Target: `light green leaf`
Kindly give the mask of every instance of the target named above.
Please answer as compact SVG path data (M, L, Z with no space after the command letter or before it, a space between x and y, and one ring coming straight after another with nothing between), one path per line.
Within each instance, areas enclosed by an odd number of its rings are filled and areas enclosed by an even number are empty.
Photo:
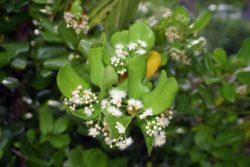
M157 85L156 84L156 88L149 93L145 95L142 99L142 101L144 105L146 108L150 108L150 106L153 110L153 114L156 115L161 113L165 111L171 106L178 90L178 86L176 80L173 78L167 79L167 77L165 71L162 71Z
M82 166L87 167L108 167L108 158L106 154L101 151L102 150L95 148L97 149L92 149L84 151L83 156L83 162L84 162Z
M90 116L87 115L84 111L84 109L79 109L75 111L70 112L75 116L84 120L92 120L96 118L101 114L101 110L100 106L96 105L94 105L94 111L92 115Z
M103 89L105 89L105 90L118 82L118 76L116 72L112 66L106 66L103 73L102 80Z
M83 85L81 86L85 89L87 89L89 88L89 84L74 70L73 66L69 63L66 63L59 71L57 77L57 83L58 87L62 94L66 97L70 97L73 90L75 90L78 85Z
M88 56L90 65L90 78L93 84L94 84L100 88L101 86L102 78L104 70L104 65L102 59L102 48L100 47L98 48L90 49Z
M143 134L145 141L148 152L148 155L152 155L151 154L153 148L154 142L154 138L149 136L148 134L147 136L146 129L146 122L142 120L138 119L137 120L138 124Z
M83 13L83 9L81 5L82 5L81 2L81 0L74 0L71 6L71 13L73 13L76 17L80 17Z
M128 34L128 30L124 30L124 31L114 33L111 38L111 41L114 47L116 44L121 44L125 45L128 44L128 36L129 38Z
M109 114L108 113L105 117L105 122L108 124L109 130L110 133L112 138L116 138L117 139L120 135L118 131L115 127L116 127L116 123L119 122L126 128L127 128L131 121L133 117L132 116L128 116L124 115L120 117L116 117L112 116Z
M221 48L216 49L213 53L213 58L216 62L216 63L220 65L220 67L224 69L228 67L228 65L227 54L225 50Z
M68 134L63 134L59 135L56 135L50 136L49 135L48 140L53 147L57 148L61 148L69 145L70 141L70 138Z
M131 26L130 25L129 32L129 41L133 42L137 42L137 40L141 40L146 42L147 44L147 49L148 51L153 48L155 41L155 37L154 33L148 26L143 23L136 23Z
M128 68L128 94L130 98L136 98L136 99L140 98L148 92L149 92L149 90L146 86L142 85L142 83L145 77L146 73L147 61L147 57L145 56L136 56L129 61Z
M235 100L235 90L233 86L233 85L230 84L225 81L224 80L223 85L221 89L222 96L226 99L231 102L234 102Z

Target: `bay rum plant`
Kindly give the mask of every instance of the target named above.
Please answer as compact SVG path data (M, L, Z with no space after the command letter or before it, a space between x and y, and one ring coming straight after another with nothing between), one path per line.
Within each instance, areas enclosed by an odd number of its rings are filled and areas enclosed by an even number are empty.
M135 126L139 126L144 136L149 155L151 153L153 146L161 146L165 144L166 140L166 128L173 117L172 105L178 89L177 81L173 78L168 78L165 71L157 71L160 59L159 53L152 50L155 42L155 36L152 30L146 25L142 23L134 23L129 29L114 33L109 40L104 40L102 46L90 49L87 56L87 60L81 63L77 62L66 63L59 71L57 78L57 83L60 90L65 97L65 105L68 111L74 115L82 119L89 128L88 134L93 137L101 136L105 142L110 148L117 147L122 150L133 144L133 136L128 132ZM158 76L156 80L151 80L153 76Z

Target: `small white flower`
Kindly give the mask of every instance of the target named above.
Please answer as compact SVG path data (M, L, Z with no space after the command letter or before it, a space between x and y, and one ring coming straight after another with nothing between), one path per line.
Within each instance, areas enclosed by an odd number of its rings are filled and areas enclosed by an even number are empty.
M95 137L100 134L100 131L96 128L93 127L89 129L89 131L88 135L94 137Z
M85 107L84 110L85 114L89 117L92 116L93 110L93 108L89 107Z
M168 18L172 16L172 11L168 8L166 8L162 17L164 18Z
M148 23L150 27L154 27L158 22L158 21L155 16L152 16L148 18Z
M163 131L159 132L159 133L154 135L154 140L155 138L154 142L154 146L156 147L160 147L166 143L166 135L164 131Z
M116 117L120 117L122 114L122 112L118 109L115 107L111 106L107 108L108 113L109 113L114 116Z
M116 122L116 124L115 128L118 130L119 134L124 134L126 129L125 128L120 122Z
M129 52L130 51L135 50L137 46L137 44L133 42L130 42L128 45Z
M121 150L123 150L130 146L133 142L133 140L130 136L129 138L122 140L116 143L116 146Z
M101 107L102 109L106 109L110 104L107 99L103 99L101 103Z
M130 99L128 101L128 110L134 110L132 109L139 110L143 107L143 106L142 102L140 100Z
M146 50L142 49L138 49L136 52L137 54L142 55L146 54Z
M139 40L138 39L138 43L142 46L140 47L146 48L147 47L147 43L145 41Z
M145 14L149 11L148 7L146 3L140 3L138 7L138 10Z
M40 33L39 29L35 29L34 32L35 35L39 35Z
M125 92L114 88L110 90L109 93L109 94L112 99L111 98L111 103L112 103L118 107L120 107L122 102L122 99L126 97L127 96L126 92Z
M140 116L139 115L140 119L144 119L149 116L152 116L153 115L153 111L152 108L150 108L146 109Z

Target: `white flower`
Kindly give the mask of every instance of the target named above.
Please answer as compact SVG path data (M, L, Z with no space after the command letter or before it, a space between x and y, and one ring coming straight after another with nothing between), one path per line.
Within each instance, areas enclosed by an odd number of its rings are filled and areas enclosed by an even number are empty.
M152 16L148 18L148 23L150 27L151 27L155 26L158 22L158 21L155 16Z
M109 94L112 99L111 98L111 103L115 104L117 107L120 107L122 102L122 99L126 97L127 96L126 92L125 92L114 88L110 90L109 93Z
M154 140L155 138L154 142L154 146L156 147L159 147L165 144L166 142L166 135L164 131L162 131L154 135Z
M149 11L148 7L146 3L140 3L138 7L138 10L145 14L146 13Z
M142 46L140 47L146 48L147 47L147 43L145 41L139 40L138 39L138 43Z
M92 114L94 110L92 107L85 107L84 110L85 114L89 117L93 115Z
M130 136L129 138L127 138L116 143L116 146L121 150L123 150L130 146L133 142L133 140Z
M121 116L122 114L122 112L118 109L115 107L111 106L107 108L108 113L109 113L114 116L117 117Z
M137 46L137 44L133 42L130 42L128 45L129 52L130 51L135 50Z
M88 135L94 137L95 137L100 134L100 132L97 128L93 127L89 129L89 131Z
M124 47L124 45L120 44L116 44L115 47L115 49L123 49Z
M106 109L110 104L107 99L103 99L101 103L101 107L102 109Z
M139 110L143 107L143 106L142 102L140 100L130 99L128 101L128 110L134 110L132 109Z
M142 49L138 49L136 52L137 54L142 55L146 54L146 50Z
M168 8L166 8L162 17L164 18L168 18L172 16L172 11Z
M149 116L152 116L153 115L153 111L152 108L150 108L146 109L140 116L139 115L140 119L144 119Z
M119 134L124 134L126 129L125 128L120 122L116 122L116 124L115 128L118 130Z

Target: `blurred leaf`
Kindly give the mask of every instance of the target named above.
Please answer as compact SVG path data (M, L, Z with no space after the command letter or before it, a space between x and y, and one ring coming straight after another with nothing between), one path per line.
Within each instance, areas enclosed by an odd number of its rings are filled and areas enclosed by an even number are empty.
M204 13L197 18L194 23L192 23L189 27L189 29L190 33L194 33L194 32L202 30L209 22L211 18L211 14L210 12L206 12Z
M45 135L51 132L53 128L53 121L52 110L47 106L49 105L45 104L41 107L40 107L38 111L39 115L39 126L42 133L43 134Z
M51 131L55 134L59 134L62 133L67 129L69 122L68 118L65 116L58 118L54 123L53 130Z
M62 23L59 23L58 27L58 31L60 36L64 42L70 49L75 50L77 49L78 43L78 39L76 34L73 29L69 28L67 28L66 24L64 22L60 22Z
M53 57L48 59L43 62L43 66L45 69L52 70L59 70L62 66L68 62L68 57L66 54L65 56Z
M228 66L227 54L225 50L221 48L216 49L213 53L213 58L216 62L217 63L224 69Z
M92 149L84 151L83 155L83 159L84 165L82 166L91 167L108 167L108 159L107 155L102 152L101 150L96 148L97 149Z
M231 102L234 102L235 100L235 90L233 86L233 85L230 84L225 81L224 83L223 81L223 85L221 90L222 96L226 99Z
M19 80L13 77L8 77L6 79L5 77L2 81L2 84L7 87L11 89L11 88L15 88L21 83L18 81Z
M249 75L250 77L250 72L248 71L241 71L243 72L238 72L236 75L237 79L241 82L245 84L246 84L250 85L250 79Z
M249 64L250 66L250 38L248 38L244 40L240 49L237 55L238 59L239 58L245 59L244 60L248 66Z
M65 146L69 145L70 141L70 138L68 134L63 134L61 135L57 135L49 136L48 139L52 146L54 146L56 148L61 148Z
M27 61L24 59L19 58L15 58L11 63L11 66L15 69L20 70L24 70L25 69L27 65Z
M8 63L10 62L11 57L10 52L0 52L0 68L5 66L9 64Z

